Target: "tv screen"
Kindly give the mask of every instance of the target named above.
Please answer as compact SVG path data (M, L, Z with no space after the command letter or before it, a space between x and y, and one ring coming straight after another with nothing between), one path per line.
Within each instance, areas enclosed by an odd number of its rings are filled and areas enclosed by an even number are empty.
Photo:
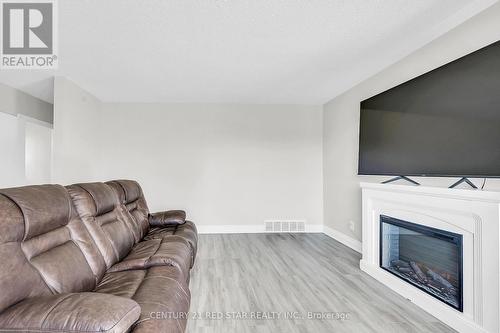
M448 176L483 177L500 177L500 41L484 48L380 94L361 102L359 157L358 173L364 175Z

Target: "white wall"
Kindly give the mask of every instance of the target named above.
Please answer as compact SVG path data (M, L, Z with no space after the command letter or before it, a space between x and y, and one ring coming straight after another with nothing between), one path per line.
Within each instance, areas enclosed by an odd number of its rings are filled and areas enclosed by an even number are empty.
M186 209L198 225L254 225L263 226L266 219L305 219L310 224L322 225L322 108L318 106L288 106L169 104L104 104L101 121L103 128L100 144L102 151L99 178L103 180L117 178L132 178L141 182L152 211L177 208Z
M19 125L18 117L13 115L0 112L0 153L2 157L0 164L0 188L12 187L24 184L24 139L21 134L21 128Z
M99 180L98 169L100 120L101 114L101 102L71 81L63 77L56 77L54 83L54 110L53 179L54 183L67 184ZM105 140L112 140L106 136Z
M53 109L51 104L38 99L0 83L0 188L19 186L36 183L47 183L51 181L51 124L53 117ZM36 143L32 140L37 136ZM32 149L37 149L36 154Z
M325 225L357 240L361 240L361 192L359 188L361 177L357 177L357 166L359 123L359 103L363 100L483 47L500 39L500 4L497 4L422 48L418 51L332 100L324 106L324 139L323 143L324 165L324 211ZM426 185L449 186L456 179L436 178L415 178ZM499 181L489 180L485 188L500 188ZM378 181L386 178L374 177L366 177L365 180ZM354 232L349 227L349 221L354 221ZM483 180L475 180L476 184L480 184Z
M14 115L22 114L22 115L48 123L53 123L53 105L34 97L14 88L1 84L0 85L0 112L8 113Z
M182 104L110 104L101 102L69 80L58 76L55 81L54 118L54 182L65 184L126 178L138 180L143 187L151 210L185 209L200 227L214 225L235 225L245 230L263 228L265 219L305 220L317 231L323 223L322 126L323 110L321 106Z
M153 210L177 208L186 209L199 225L262 225L265 219L306 219L309 223L325 225L356 240L361 240L361 203L357 165L359 113L359 102L372 96L496 41L500 38L500 5L495 5L399 62L334 99L324 106L324 114L317 106L161 104L108 104L102 103L67 79L55 78L54 181L65 184L86 181L102 181L115 178L134 178L141 182ZM454 179L427 179L418 179L424 184L448 186ZM489 179L486 188L500 188L498 182ZM353 221L354 231L349 228L349 221ZM367 177L373 181L380 181L375 177Z
M51 182L52 162L52 126L45 124L47 123L31 121L24 119L25 139L24 162L25 160L25 176L27 184L45 184Z

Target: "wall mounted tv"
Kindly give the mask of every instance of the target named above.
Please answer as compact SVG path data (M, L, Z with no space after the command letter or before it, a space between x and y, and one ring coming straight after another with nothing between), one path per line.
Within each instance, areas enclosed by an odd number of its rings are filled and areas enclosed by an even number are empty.
M446 176L475 177L500 177L500 41L495 43L380 94L361 102L359 157L358 173L364 175Z

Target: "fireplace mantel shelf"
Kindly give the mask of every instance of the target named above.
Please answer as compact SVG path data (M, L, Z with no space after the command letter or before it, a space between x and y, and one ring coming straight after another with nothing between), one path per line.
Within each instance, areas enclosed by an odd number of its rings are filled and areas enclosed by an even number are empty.
M361 182L360 185L362 189L375 189L379 191L401 192L444 197L466 200L494 202L500 203L500 191L499 191L464 189L452 189L443 187L403 185L395 184L386 184L367 182Z

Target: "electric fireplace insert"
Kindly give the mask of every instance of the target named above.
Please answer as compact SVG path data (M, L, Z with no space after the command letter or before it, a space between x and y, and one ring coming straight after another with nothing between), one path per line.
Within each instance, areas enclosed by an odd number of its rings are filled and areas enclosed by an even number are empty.
M417 224L383 215L380 215L380 267L390 273L411 284L459 311L463 312L463 286L462 235Z

